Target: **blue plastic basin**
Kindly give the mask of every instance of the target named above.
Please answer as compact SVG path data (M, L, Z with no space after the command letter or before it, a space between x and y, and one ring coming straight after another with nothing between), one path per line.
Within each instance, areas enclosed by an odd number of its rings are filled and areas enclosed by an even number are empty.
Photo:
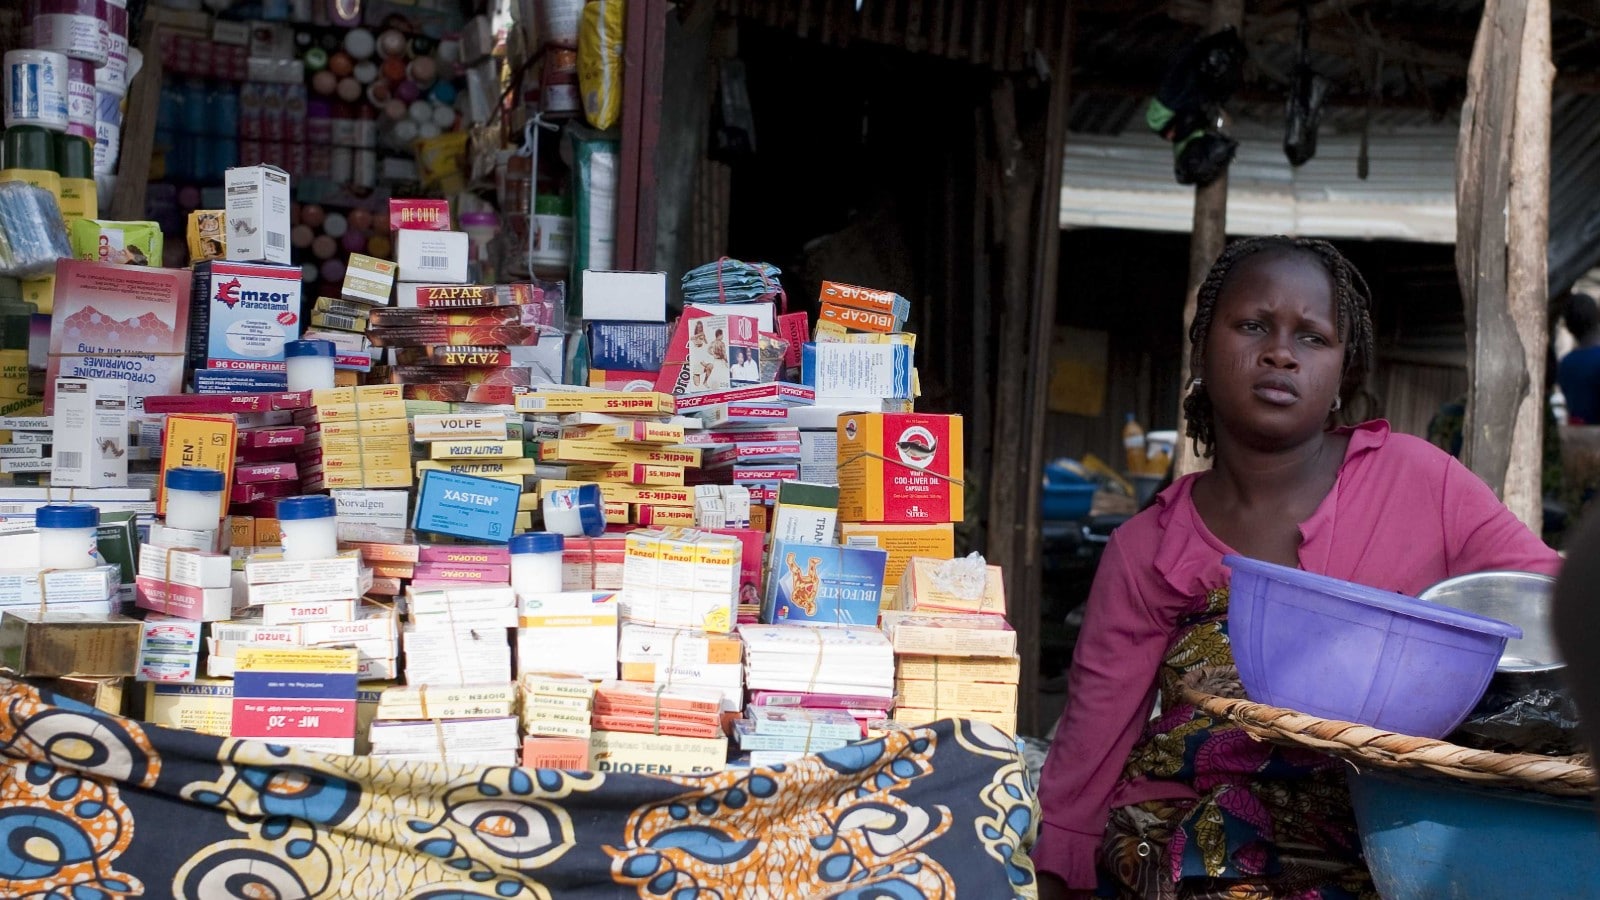
M1092 482L1087 484L1047 484L1043 486L1041 518L1045 520L1061 520L1081 518L1088 515L1091 509L1096 487Z
M1364 851L1378 891L1385 900L1571 900L1600 897L1600 819L1591 800L1560 798L1525 792L1471 786L1458 782L1373 771L1349 774L1352 801Z
M1485 692L1508 639L1523 634L1517 626L1445 606L1296 569L1229 555L1222 561L1232 569L1229 608L1229 637L1244 689L1252 700L1325 718L1349 721L1407 735L1441 739L1460 724Z

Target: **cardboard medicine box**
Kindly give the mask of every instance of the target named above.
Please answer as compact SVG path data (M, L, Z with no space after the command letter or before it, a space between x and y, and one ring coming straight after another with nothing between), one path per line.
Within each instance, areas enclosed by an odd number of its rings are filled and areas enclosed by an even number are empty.
M853 625L875 625L879 614L887 553L877 549L810 545L775 541L762 612L762 621L769 624L790 623Z
M128 475L129 416L128 381L63 377L56 379L54 420L57 424L51 469L51 484L72 487L126 487Z
M965 514L963 422L961 416L908 413L869 413L841 417L837 427L841 521L901 524L961 522Z
M290 175L271 165L229 168L225 174L225 216L227 228L226 243L228 259L238 261L255 261L290 264Z
M87 616L18 608L0 613L0 664L23 675L44 677L79 676L133 676L138 668L138 653L144 627L143 622L121 616Z

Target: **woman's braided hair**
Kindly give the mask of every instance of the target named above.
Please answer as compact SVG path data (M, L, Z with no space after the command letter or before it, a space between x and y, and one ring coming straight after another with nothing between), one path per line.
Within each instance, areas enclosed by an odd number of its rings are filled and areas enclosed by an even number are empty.
M1240 240L1229 245L1213 265L1199 289L1195 317L1189 331L1192 358L1199 359L1203 356L1217 302L1227 280L1240 262L1259 253L1271 251L1304 253L1318 260L1328 273L1333 285L1337 330L1346 343L1339 397L1346 398L1364 383L1374 359L1374 332L1370 314L1371 293L1361 273L1330 243L1320 240L1282 236L1266 236ZM1192 440L1197 454L1207 458L1213 454L1215 441L1214 410L1208 393L1202 384L1189 391L1182 404L1186 422L1186 436Z

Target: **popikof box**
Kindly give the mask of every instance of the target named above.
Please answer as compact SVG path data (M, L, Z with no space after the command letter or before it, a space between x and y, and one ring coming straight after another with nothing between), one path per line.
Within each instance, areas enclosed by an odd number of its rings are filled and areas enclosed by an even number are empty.
M825 545L795 544L778 540L774 546L762 612L762 622L770 624L797 623L805 624L874 625L878 618L887 554L883 550Z
M840 417L837 427L840 500L839 513L842 521L910 524L963 521L965 502L963 424L961 416L908 413L868 413Z

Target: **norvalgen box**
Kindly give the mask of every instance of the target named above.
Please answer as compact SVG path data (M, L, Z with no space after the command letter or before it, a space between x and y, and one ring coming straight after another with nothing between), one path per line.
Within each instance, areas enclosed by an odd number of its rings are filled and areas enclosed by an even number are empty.
M840 501L839 512L842 521L908 524L962 521L965 502L963 424L961 416L908 413L870 413L842 416L837 426Z

